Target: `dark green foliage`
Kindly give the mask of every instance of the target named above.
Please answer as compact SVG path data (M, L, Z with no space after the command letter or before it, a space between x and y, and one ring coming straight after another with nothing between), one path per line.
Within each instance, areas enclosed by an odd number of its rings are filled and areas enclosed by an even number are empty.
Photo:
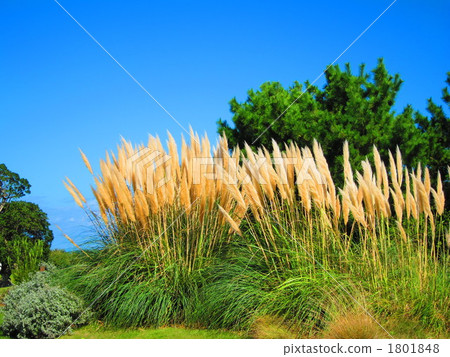
M70 326L73 322L76 327L82 325L87 322L89 315L85 310L80 299L62 288L54 285L50 272L37 272L30 281L11 288L4 300L5 305L4 312L4 318L1 327L3 334L13 338L56 338L65 333L71 331Z
M416 121L420 129L424 134L426 138L426 155L428 158L428 162L435 172L439 169L442 173L446 171L449 164L450 166L450 119L446 114L442 106L438 105L429 97L427 110L431 114L430 119L417 113ZM442 99L448 108L450 105L450 95L448 91L448 86L442 90L443 95ZM447 75L446 83L450 86L450 71Z
M36 204L23 201L12 201L5 205L4 209L0 214L0 261L2 264L2 272L3 280L7 282L12 268L8 263L7 257L11 257L14 244L12 242L26 239L35 245L37 241L42 241L43 246L42 253L42 259L46 260L48 257L53 236L46 214ZM31 243L29 246L32 247Z
M50 250L50 245L53 239L53 235L49 227L47 215L34 203L22 201L14 201L7 204L4 211L0 215L0 233L2 237L8 241L11 241L25 236L32 240L43 240L45 247L45 252L44 257L47 258Z
M430 114L430 119L417 112L415 120L419 128L425 137L425 151L427 163L431 170L432 177L435 178L438 170L445 176L448 166L450 166L450 118L445 112L443 107L437 104L429 97L428 102L427 110ZM442 91L442 100L450 110L450 95L448 87L450 84L450 72L448 72L446 81L447 85ZM450 180L444 180L444 190L447 198L446 207L449 208L450 186Z
M26 194L30 194L30 188L31 186L27 180L22 178L17 174L8 170L5 164L0 164L0 212L1 212L5 204L11 200L22 197Z

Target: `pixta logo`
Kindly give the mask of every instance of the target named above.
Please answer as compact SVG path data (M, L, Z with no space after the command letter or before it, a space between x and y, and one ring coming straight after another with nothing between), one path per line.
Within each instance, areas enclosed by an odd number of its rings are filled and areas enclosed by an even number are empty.
M163 165L171 159L171 157L163 152L162 152L148 148L143 148L133 155L129 157L127 161L129 172L140 173L145 173L144 177L146 178L146 183L147 193L154 194L153 190L162 186L171 180L171 174L170 165ZM158 182L154 183L154 173L160 166L164 166L164 174L162 178L159 178Z

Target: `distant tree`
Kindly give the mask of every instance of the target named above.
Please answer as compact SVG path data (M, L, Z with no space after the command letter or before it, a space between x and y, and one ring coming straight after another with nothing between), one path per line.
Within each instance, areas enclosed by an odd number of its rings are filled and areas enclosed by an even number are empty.
M253 147L264 146L270 148L273 139L279 142L295 142L302 146L312 144L313 139L317 139L322 146L333 175L338 182L342 182L342 148L344 141L348 139L352 164L359 168L360 162L367 156L371 157L373 145L376 145L382 157L387 160L388 150L395 151L397 144L402 152L405 164L412 166L425 159L425 139L415 124L414 119L415 112L411 106L405 107L401 113L396 113L393 107L402 82L398 74L392 76L388 72L381 58L375 69L369 74L365 72L365 66L361 65L358 75L353 74L348 63L342 71L338 65L332 66L325 73L326 83L322 90L305 82L306 90L303 94L303 86L296 81L292 87L285 90L279 82L268 82L263 84L258 91L250 90L246 101L240 104L234 97L230 102L230 109L233 114L234 129L226 121L218 120L218 130L220 134L226 134L231 144L241 146L246 142Z
M29 184L28 180L22 178L17 174L8 170L5 164L0 164L0 213L7 202L9 202L13 199L22 198L25 194L29 194L31 185Z
M52 264L58 268L66 268L76 264L77 261L79 257L79 251L67 251L60 249L52 249L49 255L48 262Z

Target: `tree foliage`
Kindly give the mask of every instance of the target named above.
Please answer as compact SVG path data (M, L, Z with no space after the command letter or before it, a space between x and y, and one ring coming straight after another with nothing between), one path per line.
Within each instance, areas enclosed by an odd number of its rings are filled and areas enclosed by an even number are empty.
M0 285L7 283L8 279L17 283L26 280L30 272L36 270L38 265L42 259L47 259L49 254L51 243L53 239L53 234L49 227L47 216L36 204L23 201L13 201L22 197L26 194L29 194L31 185L26 179L22 178L16 173L9 171L5 164L0 164L0 255L1 273Z
M28 180L22 178L16 173L12 172L8 170L5 164L0 164L0 212L1 212L5 204L13 199L22 198L25 194L29 194L31 185L29 184Z
M246 142L252 147L264 146L271 149L273 138L278 142L288 142L293 141L301 145L311 145L316 138L321 144L333 175L338 183L342 182L342 174L339 170L342 160L342 147L345 140L349 141L350 156L355 167L359 168L360 162L367 157L371 158L373 145L378 148L384 161L388 158L388 150L395 151L397 145L403 154L403 162L410 167L415 167L419 161L437 168L445 168L448 164L449 146L448 119L442 109L430 100L428 109L432 115L431 119L421 116L409 104L398 114L394 109L395 101L402 84L401 76L389 74L382 59L379 59L377 66L368 74L365 70L365 66L361 65L357 74L352 73L350 65L346 64L343 70L338 65L332 66L325 73L326 83L322 89L307 82L303 85L298 82L286 90L279 82L266 82L257 91L249 90L247 100L241 103L234 98L230 102L230 109L233 114L233 128L224 120L218 120L218 132L227 136L231 144L242 146ZM448 91L445 89L444 98L449 99Z
M429 97L428 102L427 110L430 114L430 119L418 113L416 115L416 122L419 128L424 135L426 139L425 151L428 165L431 167L434 172L438 170L442 172L445 172L450 164L450 119L445 112L443 106L437 104ZM450 96L448 86L450 83L450 72L448 72L446 81L447 85L442 91L442 100L450 110Z
M11 263L16 253L20 250L24 254L29 254L22 251L26 245L23 244L19 246L12 242L22 241L25 239L31 243L27 246L32 247L38 241L42 241L42 259L47 259L50 250L50 246L53 239L53 234L49 226L47 216L36 204L23 201L12 201L6 205L4 210L0 213L0 261L2 265L2 273L4 280L8 278L14 266L11 266L8 261Z
M66 251L62 249L52 249L50 252L48 259L48 262L54 265L55 267L63 269L67 268L78 263L80 254L82 252L78 251Z

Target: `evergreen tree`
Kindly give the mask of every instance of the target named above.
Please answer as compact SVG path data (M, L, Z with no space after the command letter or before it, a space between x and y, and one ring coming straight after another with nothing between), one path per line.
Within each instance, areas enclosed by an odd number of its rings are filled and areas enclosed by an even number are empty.
M428 102L427 111L431 114L430 119L416 112L416 122L419 128L424 135L426 143L425 147L426 161L432 173L436 174L438 170L443 174L447 171L447 166L450 166L450 119L446 114L442 106L437 104L429 97ZM450 95L447 86L442 91L442 99L446 105L450 108ZM450 71L447 74L446 84L450 86Z
M258 91L250 90L246 101L240 104L234 97L230 102L230 107L233 117L234 129L226 121L218 120L219 134L226 134L231 144L242 146L246 142L254 147L263 145L270 149L272 138L279 142L293 141L301 145L311 145L314 138L321 144L333 175L338 182L342 182L342 148L344 141L348 139L352 163L357 169L364 157L372 155L373 145L376 145L383 159L388 159L388 150L395 151L397 144L403 153L404 164L414 166L425 158L424 138L414 121L414 111L409 105L400 113L396 113L394 109L395 100L402 83L399 74L393 76L389 74L381 58L372 73L365 73L365 66L361 64L358 75L353 74L348 63L342 71L338 65L332 66L325 73L326 85L321 89L306 82L304 87L296 81L292 87L285 90L279 82L268 82L263 84Z
M424 160L429 168L434 182L439 171L444 179L446 177L443 181L446 200L446 208L450 207L450 177L447 176L450 164L450 118L445 112L443 106L437 104L429 97L428 102L427 111L431 114L430 119L417 112L415 117L417 125L425 139L425 153L426 159ZM450 72L448 72L446 81L447 85L442 91L442 100L450 109L450 96L448 88L450 84Z

